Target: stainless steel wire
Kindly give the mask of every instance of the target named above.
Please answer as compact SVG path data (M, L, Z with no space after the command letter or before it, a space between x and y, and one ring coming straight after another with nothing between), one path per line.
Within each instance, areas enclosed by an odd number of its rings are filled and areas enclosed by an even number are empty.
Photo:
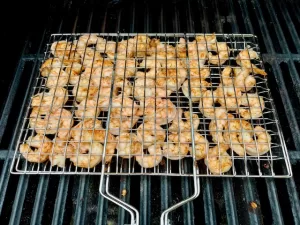
M210 42L197 41L196 37L200 35L208 38L212 34L164 34L148 33L149 39L142 40L144 34L99 33L101 34L56 34L51 35L40 71L37 75L16 147L11 170L13 174L89 174L191 176L195 170L197 176L262 177L290 177L292 173L287 151L266 76L251 73L258 68L263 69L257 37L250 34L215 34L217 43L213 49ZM235 83L239 66L236 59L245 48L247 55L246 59L239 59L243 63L248 59L250 75L246 77L254 82L251 88L245 86L245 82ZM217 170L229 159L232 165L228 172L213 172L205 164L214 165ZM35 163L25 160L20 151L20 146L37 150L34 152L22 154L26 157L32 157L41 162ZM190 54L189 50L193 46L202 46L196 49L197 54ZM278 164L282 164L286 168L285 172L275 169ZM229 65L232 70L227 77L222 75ZM226 116L221 118L216 115L223 110L227 111ZM61 164L61 166L52 166L48 158ZM222 149L224 144L230 147L224 155ZM44 152L38 146L49 147L50 151ZM80 41L81 35L86 37L84 47ZM269 150L264 154L259 154L267 145ZM86 169L79 166L83 160L86 164ZM226 43L229 49L224 50L221 43ZM257 57L253 57L251 50L257 52ZM270 139L264 137L265 131L270 135ZM238 155L234 149L242 149ZM216 154L209 155L215 148ZM210 55L202 56L203 51ZM61 45L53 45L56 41ZM242 124L248 124L247 129ZM224 141L225 134L228 138Z

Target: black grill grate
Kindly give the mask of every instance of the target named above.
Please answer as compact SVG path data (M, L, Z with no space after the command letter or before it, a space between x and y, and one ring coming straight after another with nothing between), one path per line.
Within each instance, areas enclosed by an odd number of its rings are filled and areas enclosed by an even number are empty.
M1 224L113 224L124 224L129 221L129 216L125 212L103 198L98 194L99 178L87 176L64 177L36 176L13 176L9 174L9 169L15 142L16 121L23 116L20 108L24 106L29 84L33 83L33 77L41 62L45 38L51 33L76 32L192 32L254 33L258 35L263 56L269 76L271 90L273 95L295 173L294 178L281 180L265 179L201 179L201 194L196 200L175 211L171 216L172 224L300 224L299 178L296 171L300 169L299 105L300 97L299 77L300 67L299 29L300 23L300 7L298 1L262 1L230 0L212 1L200 0L178 1L95 1L91 0L81 1L64 0L39 3L40 12L33 12L21 24L24 34L29 33L23 52L21 48L22 44L18 43L11 62L3 81L5 85L1 91L1 101L4 105L1 110L0 131L0 167L1 171L0 184L0 218ZM113 193L120 196L123 189L127 189L127 195L122 198L140 210L140 224L158 224L161 211L191 194L189 178L143 177L112 177L111 184ZM18 29L11 25L15 32L4 37L16 36ZM21 57L19 63L14 60L21 51ZM12 48L4 46L7 51ZM276 168L279 172L283 168Z

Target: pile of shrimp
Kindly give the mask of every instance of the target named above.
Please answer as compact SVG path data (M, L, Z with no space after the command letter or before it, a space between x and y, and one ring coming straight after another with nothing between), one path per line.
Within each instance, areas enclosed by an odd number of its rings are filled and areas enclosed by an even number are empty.
M42 163L49 160L52 166L65 167L67 159L77 167L91 169L101 163L111 163L113 156L129 159L133 158L142 168L152 168L164 163L163 157L169 160L180 160L186 157L192 157L199 161L203 160L209 171L215 174L225 173L232 168L232 153L240 156L266 154L270 149L271 138L267 130L261 126L252 126L248 120L261 117L265 106L263 97L253 92L256 85L255 75L267 76L266 72L251 62L259 57L254 50L244 49L237 54L235 66L224 66L233 53L227 42L219 42L216 35L198 35L192 40L185 38L178 38L178 42L173 44L142 34L126 39L109 40L94 34L85 34L73 41L63 40L56 41L50 46L51 57L44 61L40 68L40 74L43 80L43 88L32 97L29 119L29 126L35 133L20 145L20 151L26 160L36 163ZM216 87L210 82L211 66L224 69L220 72L220 84ZM185 98L191 104L197 104L200 112L194 112L182 107L178 100L174 100L174 93L177 98ZM208 134L199 128L202 122L201 116L211 119ZM213 139L210 144L208 135ZM220 107L214 105L219 103Z

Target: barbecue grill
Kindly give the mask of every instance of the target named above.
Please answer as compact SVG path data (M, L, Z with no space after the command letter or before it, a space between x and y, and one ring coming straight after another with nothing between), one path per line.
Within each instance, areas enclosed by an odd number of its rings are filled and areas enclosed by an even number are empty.
M238 224L242 223L253 224L261 223L288 224L300 222L299 213L300 209L297 188L298 176L296 171L299 166L298 146L300 141L298 133L297 113L299 106L298 83L299 75L299 38L296 28L300 21L298 16L299 6L294 2L224 1L219 2L193 1L184 2L180 1L156 3L147 2L115 1L100 3L93 1L56 3L52 2L43 6L49 9L49 14L41 18L48 18L48 24L43 27L43 31L33 33L26 41L15 74L11 81L11 88L2 101L5 104L1 112L1 178L0 182L1 194L1 222L15 224L21 223L46 224L52 222L52 224L74 223L121 224L131 223L139 212L139 224L158 224L162 212L179 202L194 199L169 215L170 224L197 224L201 223L214 224ZM271 119L275 125L280 123L294 173L294 178L280 180L244 178L192 178L186 177L110 176L101 176L100 192L114 202L108 201L99 194L99 176L30 176L26 175L14 176L9 174L10 167L15 164L14 151L17 147L19 134L31 91L30 87L34 87L36 75L44 58L43 51L51 33L80 33L78 32L143 33L155 32L164 33L178 33L187 34L216 32L221 34L252 33L257 35L268 77L268 83L278 115ZM279 165L264 163L265 170L277 174L292 174L284 162ZM116 173L108 167L107 174ZM31 171L36 172L36 167Z

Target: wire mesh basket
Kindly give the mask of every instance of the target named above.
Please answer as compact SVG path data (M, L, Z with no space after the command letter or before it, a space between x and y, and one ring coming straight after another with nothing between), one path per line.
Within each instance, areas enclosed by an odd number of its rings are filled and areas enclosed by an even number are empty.
M45 56L36 79L24 118L10 172L18 174L90 174L192 176L195 172L197 176L257 177L290 177L292 173L287 151L261 60L256 36L245 34L120 34L101 33L99 34L52 34L45 52Z

